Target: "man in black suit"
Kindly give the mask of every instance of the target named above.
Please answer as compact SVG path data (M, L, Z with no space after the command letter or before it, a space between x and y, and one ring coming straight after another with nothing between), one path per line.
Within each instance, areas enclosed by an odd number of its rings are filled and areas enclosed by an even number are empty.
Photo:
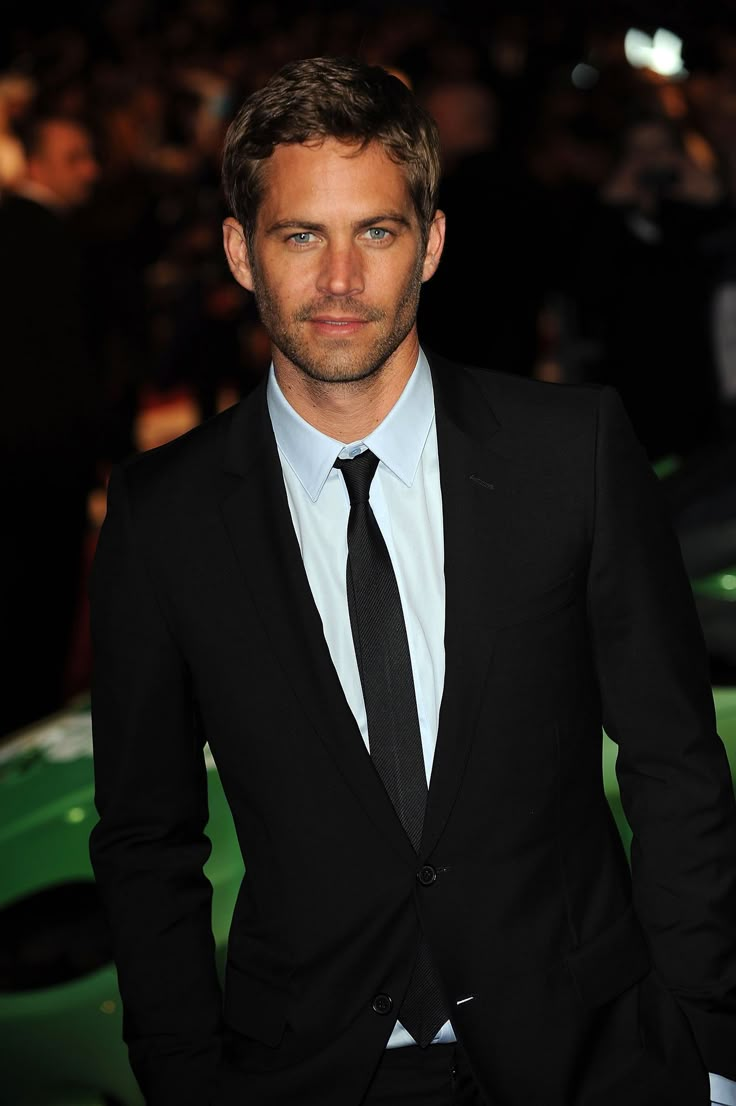
M7 530L0 554L0 633L5 681L0 702L0 733L8 733L60 708L64 704L73 626L81 595L88 495L95 482L97 418L95 375L90 353L80 243L69 223L72 213L88 201L99 172L90 129L78 119L50 113L29 118L23 132L26 170L14 190L0 196L0 302L2 306L0 397L0 495Z
M253 292L274 347L270 378L244 400L181 438L116 468L92 578L94 742L99 820L91 839L91 857L112 925L131 1062L151 1106L218 1104L581 1106L704 1106L736 1080L736 814L728 762L716 729L703 642L679 551L650 468L612 389L545 384L496 371L470 371L421 350L415 324L420 289L440 262L446 223L437 206L437 130L402 81L379 68L332 58L291 62L247 101L229 128L224 159L226 252L234 279ZM214 959L207 880L205 740L213 753L237 828L246 870L231 926L223 1001ZM602 726L619 744L618 779L634 835L631 871L600 779ZM493 262L479 211L478 248Z

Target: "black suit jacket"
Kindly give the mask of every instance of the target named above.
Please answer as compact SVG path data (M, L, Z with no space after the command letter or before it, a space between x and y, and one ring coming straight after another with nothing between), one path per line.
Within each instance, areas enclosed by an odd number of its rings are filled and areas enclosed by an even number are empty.
M43 473L50 485L69 483L91 485L96 449L97 384L91 359L80 247L66 217L22 196L8 193L0 198L0 303L2 307L2 371L0 375L0 456L2 479L7 479L7 469ZM47 258L48 272L41 273L39 258Z
M578 1106L706 1106L708 1069L736 1079L736 815L727 758L716 729L704 647L686 575L654 476L613 390L539 383L432 359L444 518L446 594L446 679L420 857L414 853L369 758L331 661L294 534L263 387L182 438L132 460L114 473L91 585L94 650L93 715L99 822L91 838L91 858L112 922L131 1062L152 1106L283 1103L357 1106L391 1032L422 929L431 945L459 1037L491 1102ZM209 741L237 827L246 873L232 920L223 1006L213 956L209 887L200 870L208 854L206 783L201 747ZM601 725L619 744L618 772L625 809L634 831L632 875L602 788ZM415 878L424 863L438 871L429 887Z

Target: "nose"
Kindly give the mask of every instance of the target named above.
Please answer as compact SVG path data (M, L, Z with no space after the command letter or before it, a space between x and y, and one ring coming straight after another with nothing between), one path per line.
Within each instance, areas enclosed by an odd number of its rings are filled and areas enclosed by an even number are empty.
M363 266L359 248L353 242L339 243L330 242L322 252L317 285L320 293L336 296L354 295L363 291L364 287Z

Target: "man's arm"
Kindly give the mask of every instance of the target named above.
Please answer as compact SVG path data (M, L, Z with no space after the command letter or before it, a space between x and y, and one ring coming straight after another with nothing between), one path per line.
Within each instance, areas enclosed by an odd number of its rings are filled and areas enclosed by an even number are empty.
M204 831L208 816L207 785L201 738L197 738L192 691L186 666L159 605L136 537L127 499L124 472L116 469L109 484L107 516L101 531L90 584L93 655L92 708L96 797L99 820L90 838L90 857L112 930L130 1062L150 1106L203 1106L209 1099L219 1056L221 1000L211 923L211 887L202 870L211 848Z
M656 976L685 1011L707 1070L736 1080L736 806L727 756L717 731L706 649L687 575L661 490L615 391L603 388L600 397L596 474L596 510L589 584L589 610L603 704L605 730L619 745L617 771L624 810L633 832L631 856L635 910L648 938Z

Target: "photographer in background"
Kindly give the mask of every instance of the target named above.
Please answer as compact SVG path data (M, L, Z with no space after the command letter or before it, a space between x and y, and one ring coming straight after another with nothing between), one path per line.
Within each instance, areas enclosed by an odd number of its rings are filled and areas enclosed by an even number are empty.
M682 457L708 444L718 431L718 387L711 333L711 307L717 276L712 242L730 226L734 214L708 146L699 135L685 135L669 117L641 116L625 127L595 211L589 222L573 288L579 334L589 352L585 370L586 378L617 387L639 436L653 461L670 454Z
M629 226L634 233L646 238L661 231L658 225L668 206L673 203L710 207L719 203L724 195L723 185L716 173L704 164L698 164L686 148L685 137L678 126L666 116L636 119L624 132L618 156L614 161L613 169L602 191L603 202L610 205L619 205L627 212Z

